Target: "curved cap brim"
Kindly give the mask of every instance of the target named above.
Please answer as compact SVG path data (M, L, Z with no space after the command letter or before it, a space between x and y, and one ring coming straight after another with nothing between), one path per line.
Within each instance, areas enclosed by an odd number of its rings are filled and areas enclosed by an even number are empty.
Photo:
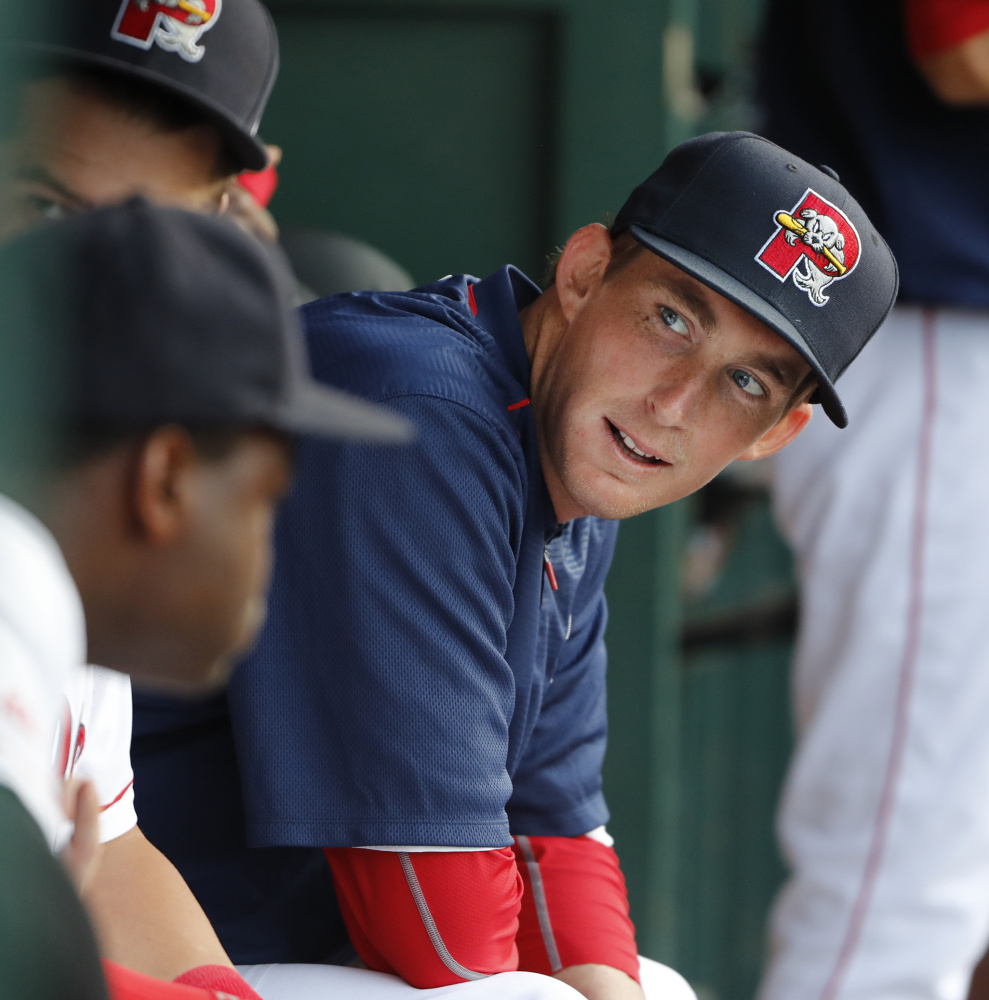
M836 426L843 429L848 423L847 414L830 380L809 346L793 324L770 304L732 276L698 255L651 233L634 223L628 230L639 243L725 297L764 323L793 347L809 364L817 379L819 385L811 401L820 402L824 411Z
M280 429L294 433L318 435L346 440L396 444L410 442L414 437L414 427L410 421L384 407L367 401L340 390L313 383L307 383L297 387L290 401L283 407L278 421Z

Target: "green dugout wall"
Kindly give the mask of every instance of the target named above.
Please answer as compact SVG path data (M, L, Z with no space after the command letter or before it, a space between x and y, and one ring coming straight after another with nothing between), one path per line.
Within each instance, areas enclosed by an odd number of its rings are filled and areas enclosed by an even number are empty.
M674 144L700 131L752 126L749 75L759 0L360 0L269 0L282 41L282 70L264 124L265 138L284 147L281 186L272 207L282 225L328 228L364 239L393 257L421 283L454 271L485 275L508 261L539 277L546 254L583 223L604 220ZM725 484L706 495L624 524L610 584L610 739L605 785L643 953L678 966L706 998L750 997L762 960L765 907L782 874L771 836L772 811L788 746L786 667L793 613L789 558L772 531L760 490Z

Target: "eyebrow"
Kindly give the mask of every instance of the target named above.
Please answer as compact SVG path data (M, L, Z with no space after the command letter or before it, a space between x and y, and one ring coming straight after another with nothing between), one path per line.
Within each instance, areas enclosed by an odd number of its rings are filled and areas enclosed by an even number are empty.
M18 180L31 181L47 186L64 199L82 208L93 208L92 203L74 191L47 172L44 168L38 165L27 165L17 168L15 175Z
M707 334L715 331L717 324L713 311L704 295L685 283L674 278L667 278L658 284L682 304L695 313L702 327Z

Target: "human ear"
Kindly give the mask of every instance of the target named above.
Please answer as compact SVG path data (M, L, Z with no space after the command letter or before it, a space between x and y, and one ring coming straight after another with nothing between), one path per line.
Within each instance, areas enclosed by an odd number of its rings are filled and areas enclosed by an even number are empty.
M608 231L602 224L594 223L577 230L567 241L557 265L555 285L564 316L569 322L579 310L591 291L603 276L611 257L612 241Z
M182 427L167 426L158 429L142 441L135 455L131 485L131 509L139 531L148 541L157 546L167 546L183 534L193 512L195 497L197 455L191 438Z
M749 461L768 457L779 451L797 437L808 424L813 414L813 406L806 402L792 408L772 427L746 451L737 458L743 461Z

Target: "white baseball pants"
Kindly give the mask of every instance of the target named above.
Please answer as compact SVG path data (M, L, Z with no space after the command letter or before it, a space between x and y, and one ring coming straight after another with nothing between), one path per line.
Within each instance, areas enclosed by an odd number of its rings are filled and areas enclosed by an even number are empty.
M771 956L759 1000L961 1000L989 936L989 314L984 313L899 307L837 385L851 417L847 430L837 430L818 412L801 438L774 459L774 498L781 527L797 553L802 591L802 614L794 677L797 748L788 773L779 816L779 835L793 874L776 902L771 925Z
M581 1000L581 994L565 984L548 976L525 972L508 972L473 981L432 989L418 990L394 975L338 966L286 964L239 966L238 970L252 987L266 1000L403 1000L540 1000ZM697 1000L693 991L682 977L670 968L640 956L640 971L646 1000Z

